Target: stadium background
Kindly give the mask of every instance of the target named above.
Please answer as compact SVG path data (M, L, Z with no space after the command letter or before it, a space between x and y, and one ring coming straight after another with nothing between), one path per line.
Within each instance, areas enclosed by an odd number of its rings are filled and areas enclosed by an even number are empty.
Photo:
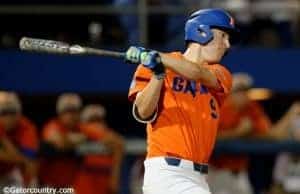
M300 83L298 75L300 71L299 29L300 30L299 20L300 0L287 0L283 1L273 0L226 0L222 1L198 0L114 0L72 0L67 1L49 0L27 0L26 2L17 0L0 0L0 48L0 61L1 65L0 78L1 90L10 90L15 91L20 95L24 109L24 114L31 118L40 128L46 120L55 115L55 102L58 95L63 92L76 92L82 96L84 104L93 103L102 103L107 109L107 118L109 125L128 139L145 137L144 126L134 121L130 114L132 108L127 99L127 93L135 66L126 64L122 61L103 57L91 57L87 56L79 57L47 55L43 54L23 53L18 50L18 40L23 36L59 40L96 47L124 51L130 45L140 45L165 51L184 50L183 29L185 18L192 10L207 7L224 7L234 14L241 31L241 39L233 48L231 53L225 57L224 62L232 72L246 72L253 76L255 83L255 87L272 89L274 95L269 99L262 102L272 120L276 121L292 103L300 98ZM121 193L128 193L128 168L124 167ZM125 160L124 165L131 165L135 159L135 155L128 155Z

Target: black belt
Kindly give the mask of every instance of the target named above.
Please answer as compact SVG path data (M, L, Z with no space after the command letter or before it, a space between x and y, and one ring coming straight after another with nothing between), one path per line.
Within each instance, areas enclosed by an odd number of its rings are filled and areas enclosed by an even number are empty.
M201 164L193 162L193 168L194 170L199 172L203 174L208 174L208 165L206 164ZM181 161L181 159L169 157L165 157L165 161L166 161L168 165L175 166L179 166Z

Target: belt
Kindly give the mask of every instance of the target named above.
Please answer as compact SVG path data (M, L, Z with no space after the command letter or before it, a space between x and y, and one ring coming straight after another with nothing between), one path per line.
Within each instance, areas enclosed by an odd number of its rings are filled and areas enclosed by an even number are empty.
M197 171L203 174L208 174L208 165L206 164L202 164L196 163L191 161L191 163L193 166L193 170L196 171ZM182 159L170 157L165 157L165 161L166 161L168 165L173 166L180 166L180 165L182 161Z

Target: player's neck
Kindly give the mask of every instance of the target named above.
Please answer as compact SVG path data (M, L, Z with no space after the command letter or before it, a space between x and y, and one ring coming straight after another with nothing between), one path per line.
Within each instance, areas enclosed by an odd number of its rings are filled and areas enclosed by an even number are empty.
M192 45L188 47L186 51L185 51L183 55L185 59L191 62L198 64L203 64L203 61L204 63L202 56L201 58L201 53L199 49L194 47Z

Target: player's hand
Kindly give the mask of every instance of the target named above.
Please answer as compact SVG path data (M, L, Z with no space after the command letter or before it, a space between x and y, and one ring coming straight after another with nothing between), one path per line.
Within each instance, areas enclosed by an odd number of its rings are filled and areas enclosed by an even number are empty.
M144 55L148 52L145 48L141 47L132 46L126 51L125 58L125 62L130 63L137 64L141 64L141 59L142 53L144 53L143 56Z
M161 58L158 52L153 50L144 54L144 52L141 56L141 63L147 68L151 69L155 76L159 79L163 79L165 75L165 69L161 61Z
M165 69L162 63L161 64L161 59L159 54L157 51L151 50L147 50L144 48L140 47L136 47L132 46L127 50L125 60L127 62L129 62L137 64L142 64L145 66L144 67L148 68L160 79L164 77L165 73Z
M74 144L72 145L77 145L85 141L86 140L86 136L80 133L73 132L69 132L71 133L68 133L66 137L69 143Z
M252 123L250 119L248 118L243 118L240 123L235 132L237 137L246 137L251 133L252 129L253 125L252 127Z

